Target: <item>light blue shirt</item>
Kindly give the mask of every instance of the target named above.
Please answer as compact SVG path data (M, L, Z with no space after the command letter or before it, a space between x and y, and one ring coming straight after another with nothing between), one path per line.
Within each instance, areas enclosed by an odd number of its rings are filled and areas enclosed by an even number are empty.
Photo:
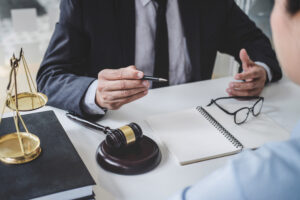
M171 86L188 82L191 78L191 74L192 68L190 58L188 53L186 41L183 30L179 9L178 0L168 0L167 6L166 17L168 29L169 47L169 82ZM154 45L156 29L156 14L157 4L152 0L135 0L136 26L135 56L135 65L139 71L143 71L147 75L153 75L154 68L155 52ZM87 91L83 101L83 109L90 114L104 114L105 112L95 104L95 98L98 82L96 79L90 86ZM269 81L273 78L269 67L265 64L261 62L255 62L260 66L264 67L267 72Z
M245 200L300 200L300 122L291 135L291 139L285 142L268 143L256 151L246 151L238 155L233 159L223 168L217 171L211 175L205 178L195 185L187 188L180 192L169 200Z

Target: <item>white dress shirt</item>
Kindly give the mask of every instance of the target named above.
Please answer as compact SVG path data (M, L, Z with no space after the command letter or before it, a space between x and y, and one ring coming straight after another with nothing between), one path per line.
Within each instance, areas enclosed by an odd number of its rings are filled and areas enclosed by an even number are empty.
M184 83L191 79L191 72L192 68L187 49L186 41L184 36L178 5L178 0L168 0L167 5L166 17L167 21L169 44L169 81L170 85L174 85ZM156 14L157 4L152 0L135 0L136 8L136 39L135 62L136 67L147 75L153 75L154 68L155 54L154 46L155 42L156 26Z
M188 82L191 78L191 74L192 68L187 48L186 40L184 36L183 29L178 6L178 0L168 0L166 15L168 31L169 45L169 85L175 85ZM153 75L154 69L155 51L154 47L156 30L156 14L157 4L152 0L135 0L136 24L135 58L135 65L139 71L143 71L145 75ZM83 103L83 109L90 114L104 114L104 111L96 105L95 98L98 81L96 79L88 89L85 95ZM257 61L257 63L266 69L270 81L271 79L271 73L269 67L263 63Z

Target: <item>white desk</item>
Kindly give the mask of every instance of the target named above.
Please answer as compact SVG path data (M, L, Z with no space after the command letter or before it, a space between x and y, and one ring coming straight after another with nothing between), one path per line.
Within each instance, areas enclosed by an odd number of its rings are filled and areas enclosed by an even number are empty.
M142 175L130 176L117 175L103 170L98 165L95 159L95 153L98 145L105 137L93 130L87 129L71 121L64 116L65 111L54 109L57 115L78 152L91 173L97 184L94 188L96 199L107 200L113 199L130 200L156 200L165 199L177 191L189 185L193 184L210 173L223 166L230 157L226 157L184 166L179 165L168 151L165 146L155 139L143 121L147 116L194 107L207 104L211 98L226 96L225 90L232 78L223 78L215 80L206 81L159 89L151 90L146 97L133 103L126 105L119 110L109 112L101 121L102 124L116 128L133 121L141 125L145 134L151 137L159 144L162 154L162 160L159 166L152 171ZM290 132L300 118L300 88L287 80L283 80L278 83L267 86L262 95L266 100L262 111ZM47 109L53 109L48 107Z

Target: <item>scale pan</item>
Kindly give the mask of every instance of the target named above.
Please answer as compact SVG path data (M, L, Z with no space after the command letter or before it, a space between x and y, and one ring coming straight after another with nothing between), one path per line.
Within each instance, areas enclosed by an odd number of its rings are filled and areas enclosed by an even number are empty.
M42 107L45 106L48 100L47 96L45 94L41 93L35 93L23 92L25 93L21 93L17 94L18 102L18 110L21 111L31 111ZM13 97L7 99L6 102L7 107L8 107L13 110L16 110L15 100L15 96L11 96Z
M36 135L29 133L24 132L20 132L21 138L22 138L25 155L22 152L18 137L18 133L13 133L5 135L1 137L0 138L0 161L1 161L7 164L20 164L29 162L33 160L39 156L41 152L40 144L40 140L39 139Z

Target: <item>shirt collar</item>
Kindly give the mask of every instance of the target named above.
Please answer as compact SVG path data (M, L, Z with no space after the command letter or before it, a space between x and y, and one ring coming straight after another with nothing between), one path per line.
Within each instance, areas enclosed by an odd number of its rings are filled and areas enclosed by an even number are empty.
M140 0L143 6L145 6L150 2L153 0Z

